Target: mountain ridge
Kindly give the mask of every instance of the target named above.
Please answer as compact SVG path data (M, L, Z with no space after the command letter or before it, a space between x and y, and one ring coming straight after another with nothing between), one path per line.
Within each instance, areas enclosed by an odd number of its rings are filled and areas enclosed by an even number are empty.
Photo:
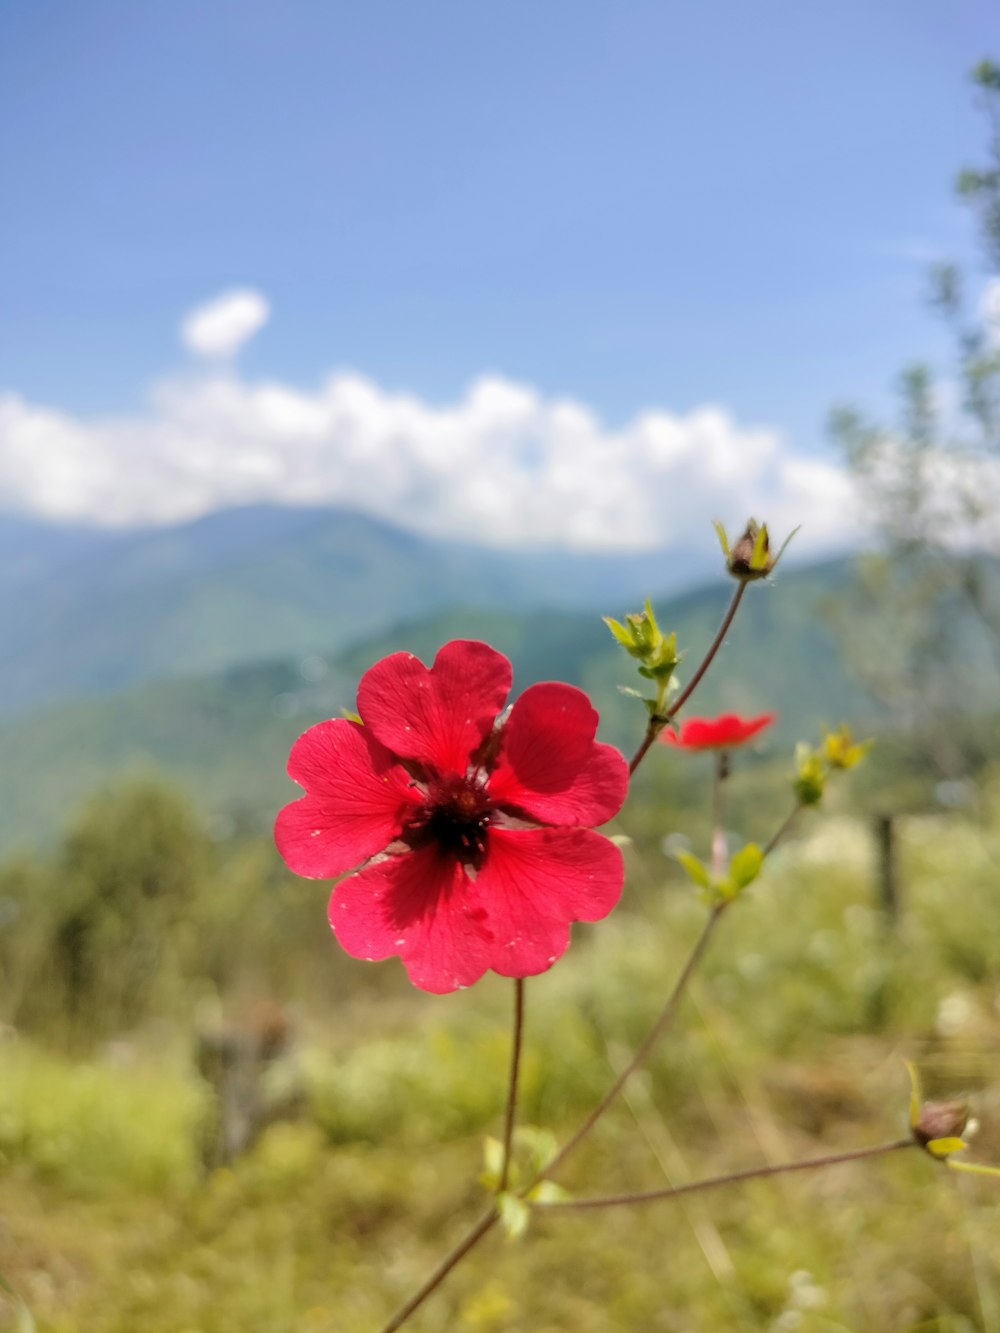
M0 514L0 557L9 552L0 581L0 621L8 630L0 647L0 715L15 716L75 696L109 694L145 680L184 676L287 653L334 653L405 620L426 615L460 602L519 610L543 605L600 608L614 598L642 599L648 586L680 585L709 564L712 548L707 531L705 552L686 557L665 550L627 555L576 554L557 551L512 552L461 543L435 542L351 509L257 505L220 511L177 527L121 531L63 527Z
M64 827L79 803L96 786L141 770L160 770L187 791L215 827L235 821L262 827L296 791L283 772L294 737L311 724L354 707L358 679L373 661L404 648L429 661L442 642L459 637L485 639L512 658L516 693L536 679L561 679L583 687L601 712L601 737L627 748L634 745L646 717L637 701L620 693L621 685L641 685L632 661L616 646L597 613L557 610L523 611L460 607L401 623L335 655L308 653L228 667L218 672L139 685L114 696L61 704L0 727L0 848L44 842ZM849 576L849 563L837 561L780 573L776 583L752 587L719 657L697 695L698 713L730 709L752 713L780 709L774 743L789 744L845 717L861 726L878 708L848 675L822 608ZM689 652L678 673L684 680L711 642L734 586L720 582L655 602L663 627L678 630L679 644ZM637 606L628 602L607 608L618 615Z

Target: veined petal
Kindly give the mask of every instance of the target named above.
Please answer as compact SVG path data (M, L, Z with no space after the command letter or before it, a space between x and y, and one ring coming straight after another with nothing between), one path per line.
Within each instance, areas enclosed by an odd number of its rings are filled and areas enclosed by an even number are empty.
M344 718L321 722L301 735L293 746L288 765L288 773L308 794L286 806L278 815L274 833L278 850L293 872L312 878L331 878L357 865L385 847L401 832L405 813L424 799L394 757L363 727Z
M624 878L624 865L619 849L607 839L588 829L561 828L522 830L491 829L486 858L474 883L492 931L488 966L503 976L522 977L546 971L565 951L569 942L569 925L576 920L595 921L604 918L618 902Z
M430 669L410 653L396 653L375 664L362 678L358 692L358 710L375 737L401 758L428 764L440 772L465 773L471 755L491 729L505 703L512 684L512 668L507 658L484 642L459 640L443 645Z
M599 716L584 693L571 685L549 682L528 687L514 705L503 732L503 746L497 767L489 778L490 800L497 804L511 806L543 822L570 826L602 824L615 815L623 804L629 784L626 760L614 747L593 741Z
M470 881L459 861L432 846L421 850L390 857L342 881L332 893L329 908L330 925L343 948L355 957L376 961L399 954L414 985L433 993L446 993L476 982L489 967L492 944L490 924L481 905L477 884Z

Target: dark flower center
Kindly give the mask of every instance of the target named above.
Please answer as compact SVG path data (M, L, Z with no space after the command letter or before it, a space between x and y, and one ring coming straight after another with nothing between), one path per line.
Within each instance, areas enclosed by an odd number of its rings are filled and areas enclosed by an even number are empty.
M442 779L433 779L428 783L427 801L407 825L407 839L412 846L425 846L430 843L478 868L485 854L487 831L490 821L490 806L486 790L472 779L465 777L449 777Z

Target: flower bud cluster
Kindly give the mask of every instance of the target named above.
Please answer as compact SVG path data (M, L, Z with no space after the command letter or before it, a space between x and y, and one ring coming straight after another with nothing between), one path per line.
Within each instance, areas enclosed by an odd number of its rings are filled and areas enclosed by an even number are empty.
M824 795L827 781L831 773L852 768L862 761L871 748L873 741L856 742L846 723L838 731L827 733L819 747L814 748L805 743L797 745L795 754L796 772L793 781L793 791L800 806L813 806L819 804Z
M624 624L611 617L604 617L605 622L618 642L628 654L639 662L639 675L655 682L657 691L655 698L643 700L652 717L662 717L665 702L674 683L673 676L680 659L677 647L676 633L664 634L658 625L650 600L647 598L643 612L626 614Z

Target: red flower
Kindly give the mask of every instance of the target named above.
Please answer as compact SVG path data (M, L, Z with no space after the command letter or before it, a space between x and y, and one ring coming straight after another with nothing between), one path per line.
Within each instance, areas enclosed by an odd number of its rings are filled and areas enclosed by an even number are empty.
M343 719L321 722L297 739L287 769L307 793L281 810L276 825L276 844L292 871L312 878L328 878L362 867L338 885L330 900L330 924L346 952L371 961L399 954L414 985L440 994L475 982L489 969L515 978L544 972L566 951L572 921L601 919L615 907L623 882L623 862L616 845L589 829L610 819L623 804L628 782L627 764L617 749L594 741L598 715L583 692L566 684L540 683L525 690L502 723L498 719L512 684L512 666L504 656L484 643L457 640L442 647L431 670L410 653L396 653L375 664L360 681L357 706L364 725Z
M714 719L691 718L682 723L679 735L671 727L661 733L660 739L666 744L693 750L726 750L742 746L775 721L777 713L770 713L751 718L742 718L735 714L726 714Z

